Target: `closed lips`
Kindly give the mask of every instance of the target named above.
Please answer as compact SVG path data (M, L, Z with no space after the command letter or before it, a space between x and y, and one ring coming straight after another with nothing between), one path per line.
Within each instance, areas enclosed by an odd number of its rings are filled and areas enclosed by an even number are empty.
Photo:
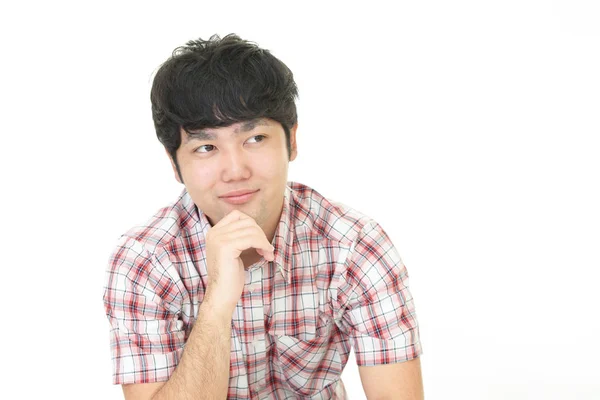
M253 193L258 191L259 190L251 191L245 190L243 191L237 191L231 192L219 197L233 197L244 196L242 195Z

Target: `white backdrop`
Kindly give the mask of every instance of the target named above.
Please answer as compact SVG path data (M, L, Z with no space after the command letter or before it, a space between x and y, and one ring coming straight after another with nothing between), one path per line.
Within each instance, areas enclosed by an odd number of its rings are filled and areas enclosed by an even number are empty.
M108 328L101 300L107 259L118 235L175 199L180 190L152 126L149 95L153 73L175 47L195 38L234 32L272 51L294 71L299 88L299 158L291 164L290 180L302 182L377 219L389 233L409 270L423 344L422 362L426 399L600 399L599 247L600 93L600 8L594 1L437 1L406 2L392 7L392 2L228 2L222 6L207 2L21 2L0 6L0 87L2 142L2 291L3 391L10 398L121 399L120 387L112 387ZM343 375L353 399L364 399L353 359Z

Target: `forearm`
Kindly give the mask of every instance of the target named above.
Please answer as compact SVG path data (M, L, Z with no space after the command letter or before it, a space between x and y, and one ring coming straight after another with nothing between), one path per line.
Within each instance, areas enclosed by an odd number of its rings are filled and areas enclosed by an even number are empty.
M231 313L211 306L210 302L204 302L200 307L198 317L186 344L181 360L170 378L152 398L152 400L181 399L223 399L227 398L229 376L231 339Z

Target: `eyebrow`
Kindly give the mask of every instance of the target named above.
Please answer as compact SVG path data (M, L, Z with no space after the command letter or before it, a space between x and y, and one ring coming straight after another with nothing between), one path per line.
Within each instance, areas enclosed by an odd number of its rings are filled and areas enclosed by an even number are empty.
M234 130L234 133L236 136L253 130L258 126L267 126L269 125L264 118L258 118L243 122L239 127ZM185 144L186 144L192 141L198 140L202 141L207 140L216 140L216 135L213 133L206 130L196 130L191 132L185 131L187 134L185 140Z

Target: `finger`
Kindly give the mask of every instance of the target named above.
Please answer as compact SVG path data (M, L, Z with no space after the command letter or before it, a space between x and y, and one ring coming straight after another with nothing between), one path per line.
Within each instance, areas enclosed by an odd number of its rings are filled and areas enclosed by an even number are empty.
M263 231L258 227L248 227L232 232L227 235L223 235L220 239L222 243L226 243L234 248L237 252L241 252L250 248L253 248L257 250L262 250L264 254L274 255L274 248L266 238Z
M263 242L263 246L258 247L261 248L265 247L265 250L271 250L271 245L267 239L262 229L258 226L253 224L253 225L237 228L225 233L224 232L219 235L219 240L223 243L231 243L246 237L252 237Z
M234 210L228 214L224 217L216 224L215 223L214 227L219 227L224 226L232 222L244 219L251 218L251 217L238 210Z
M223 226L218 228L218 235L227 235L239 230L250 227L255 227L260 228L256 222L251 218L245 218L233 221Z
M267 251L260 249L255 249L257 253L263 257L268 261L274 261L274 251Z

